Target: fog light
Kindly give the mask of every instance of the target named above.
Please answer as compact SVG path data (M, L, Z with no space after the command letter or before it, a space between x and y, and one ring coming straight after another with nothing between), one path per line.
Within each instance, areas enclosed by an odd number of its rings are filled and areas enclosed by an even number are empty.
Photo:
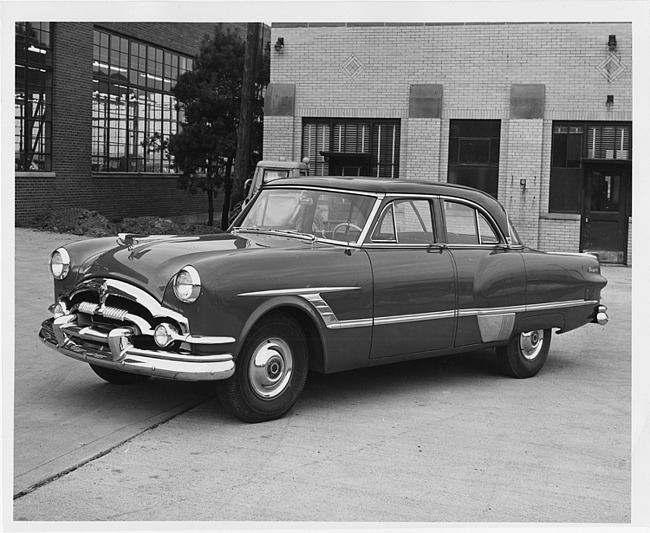
M157 326L154 331L154 340L159 347L164 348L170 345L178 334L177 330L171 325L166 323L162 323Z

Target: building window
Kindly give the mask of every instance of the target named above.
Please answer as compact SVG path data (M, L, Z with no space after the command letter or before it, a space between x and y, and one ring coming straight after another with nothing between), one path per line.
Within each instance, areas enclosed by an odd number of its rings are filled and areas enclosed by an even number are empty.
M584 189L584 161L595 163L599 161L631 161L631 126L627 124L581 122L577 123L561 122L554 122L552 139L549 202L549 212L580 214Z
M448 175L448 182L470 186L485 191L496 198L498 190L498 178L500 139L500 120L451 120L450 125Z
M170 92L180 75L192 69L193 62L191 58L103 31L95 30L93 52L93 116L92 139L92 171L146 172L163 173L175 172L174 159L158 148L162 140L167 140L178 131L182 113L176 110L176 101Z
M630 143L630 127L621 125L588 125L587 130L587 159L624 160L631 160Z
M551 174L549 198L549 211L561 213L580 213L583 173L582 165L584 141L584 123L554 123L553 130L551 156Z
M52 171L51 128L52 82L52 65L51 24L43 22L17 22L15 41L15 170L28 172L39 171Z
M399 177L400 122L396 120L352 120L334 119L330 120L310 119L303 122L302 157L308 157L310 162L310 175L352 175L395 178Z

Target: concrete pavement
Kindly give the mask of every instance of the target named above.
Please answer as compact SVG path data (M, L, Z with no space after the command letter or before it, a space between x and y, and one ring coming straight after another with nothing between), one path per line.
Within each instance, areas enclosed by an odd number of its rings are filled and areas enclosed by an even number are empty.
M224 525L231 521L422 522L545 522L628 523L630 519L631 269L604 267L609 283L603 294L612 319L606 327L591 325L552 339L550 358L539 376L529 380L504 379L496 370L492 350L330 375L310 374L304 393L294 409L282 420L250 426L228 417L212 394L212 389L154 379L139 387L119 388L103 383L84 365L60 356L40 345L35 334L52 296L52 286L46 263L48 251L61 242L60 237L19 229L16 233L16 303L15 484L14 521L211 521ZM67 475L51 480L55 473L68 471Z

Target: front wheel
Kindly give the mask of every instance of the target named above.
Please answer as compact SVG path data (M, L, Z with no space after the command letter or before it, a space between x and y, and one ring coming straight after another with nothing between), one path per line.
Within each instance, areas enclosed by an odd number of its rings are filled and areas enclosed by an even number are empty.
M136 384L148 380L150 376L125 372L97 365L90 364L90 366L97 375L106 381L113 384L124 385Z
M547 358L549 350L551 338L551 329L523 332L512 337L506 346L497 348L496 352L498 364L503 373L511 377L520 378L527 378L535 376L542 368Z
M231 413L242 420L252 423L261 422L280 418L292 407L302 390L306 380L308 368L308 357L305 337L299 325L289 316L283 313L278 313L263 320L245 342L237 360L235 373L231 378L218 383L217 392L222 405Z

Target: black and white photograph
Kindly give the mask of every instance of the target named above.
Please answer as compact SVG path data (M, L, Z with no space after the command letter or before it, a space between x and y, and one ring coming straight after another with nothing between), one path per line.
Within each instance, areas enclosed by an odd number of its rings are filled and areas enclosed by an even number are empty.
M304 531L510 529L635 531L650 527L650 363L644 341L648 269L644 235L647 219L650 124L650 4L647 0L425 1L16 1L0 2L2 82L2 531ZM10 154L12 99L14 151Z

